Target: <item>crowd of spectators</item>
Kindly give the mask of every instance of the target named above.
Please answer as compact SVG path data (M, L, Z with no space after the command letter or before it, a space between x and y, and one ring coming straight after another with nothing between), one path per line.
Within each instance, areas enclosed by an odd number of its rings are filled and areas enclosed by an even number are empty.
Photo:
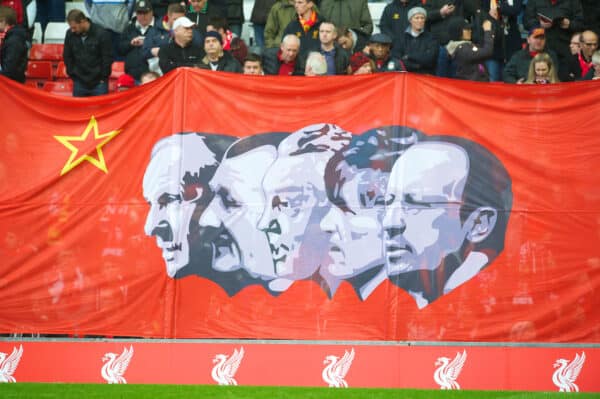
M386 72L409 72L469 80L514 83L549 83L590 79L597 79L600 74L598 35L600 28L600 8L594 1L576 0L392 0L385 6L379 21L380 32L373 34L374 26L367 0L255 0L250 20L254 31L253 42L245 43L240 36L244 20L242 1L220 0L85 0L89 18L79 9L71 10L66 17L69 27L64 44L64 59L69 76L74 80L74 96L105 94L108 90L107 81L113 60L124 60L126 73L132 77L135 84L140 84L143 73L152 72L159 76L181 66L239 73L277 75L332 75ZM23 83L27 57L23 49L28 43L27 20L23 12L27 0L0 0L11 5L0 8L1 73Z

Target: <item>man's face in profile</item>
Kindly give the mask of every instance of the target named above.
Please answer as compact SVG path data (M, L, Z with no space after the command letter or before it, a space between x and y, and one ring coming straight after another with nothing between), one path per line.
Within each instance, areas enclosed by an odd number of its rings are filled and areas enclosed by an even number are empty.
M252 275L274 278L275 276L269 245L265 235L256 228L265 206L265 198L262 188L262 181L267 169L273 162L277 156L276 147L267 145L256 148L233 158L223 160L210 183L215 195L200 219L200 227L212 227L214 232L210 234L213 248L213 268L219 271L232 271L243 267Z
M259 228L265 232L270 246L275 273L280 277L296 280L310 277L320 265L323 255L321 248L326 236L319 228L319 222L326 210L322 204L326 197L323 178L315 166L315 157L308 155L280 157L269 169L263 182L263 187L266 197L265 211L259 223Z
M333 204L321 222L321 228L330 234L329 243L329 254L331 261L328 267L330 273L338 277L347 278L358 274L367 269L380 265L384 262L384 255L382 237L382 222L384 210L384 196L389 174L381 171L370 169L353 170L344 162L339 167L348 169L344 176L350 176L342 187L341 196L349 209L345 211Z
M197 181L200 170L206 166L217 164L214 155L206 146L199 136L189 137L185 140L172 135L168 144L161 147L153 156L146 170L143 181L143 188L144 196L150 206L145 225L145 233L149 236L155 236L157 245L162 251L162 256L165 262L167 274L172 278L179 271L190 263L190 251L192 246L201 244L198 235L197 222L203 209L209 201L211 196L206 183L202 183Z
M430 270L436 269L447 255L458 252L466 238L467 232L460 219L460 209L469 167L469 161L463 149L453 144L439 142L417 143L403 153L393 166L386 195L387 206L383 222L388 275L392 275L421 269Z

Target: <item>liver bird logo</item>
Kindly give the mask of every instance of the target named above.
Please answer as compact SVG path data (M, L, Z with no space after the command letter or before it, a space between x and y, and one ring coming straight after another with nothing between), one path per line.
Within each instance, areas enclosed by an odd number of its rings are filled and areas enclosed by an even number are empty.
M220 385L237 385L237 382L234 377L244 356L244 348L240 346L240 350L234 349L234 352L230 356L223 354L219 354L215 355L213 362L215 365L212 370L211 375L214 380Z
M331 387L342 388L346 388L349 386L345 380L345 377L349 370L354 359L355 353L353 347L349 353L347 349L341 359L333 355L329 355L325 357L324 363L326 366L322 372L322 379Z
M579 389L575 382L580 373L586 358L584 351L580 355L576 353L574 359L570 362L565 359L557 359L553 366L557 369L553 374L552 379L553 383L559 388L559 392L578 392Z
M0 382L17 382L13 376L13 375L17 368L21 358L23 351L22 345L21 344L18 350L15 346L12 352L7 358L7 354L0 352Z
M125 347L122 353L117 358L117 354L113 353L106 353L101 360L105 363L101 371L102 377L106 380L108 384L127 384L124 374L134 354L133 348L131 345L129 349Z
M462 353L458 352L456 356L451 362L449 357L439 357L434 364L439 367L434 371L434 379L437 384L440 385L440 389L445 390L460 389L460 385L456 381L462 369L467 357L466 351L464 349Z

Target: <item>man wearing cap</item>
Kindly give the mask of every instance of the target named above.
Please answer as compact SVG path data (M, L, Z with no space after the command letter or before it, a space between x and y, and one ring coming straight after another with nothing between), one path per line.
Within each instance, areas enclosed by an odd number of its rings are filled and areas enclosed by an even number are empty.
M530 30L527 39L527 47L516 52L511 58L506 65L503 72L503 79L505 83L523 83L527 78L529 66L531 61L538 53L545 52L549 54L553 59L554 65L558 65L558 59L555 52L546 48L545 29L538 27Z
M193 29L194 23L186 17L179 17L173 24L173 30L174 34L173 39L170 43L161 47L159 51L159 65L163 73L167 73L172 70L178 67L198 67L204 55L204 51L201 47L196 45L192 42L193 38Z
M427 12L423 7L413 7L408 11L407 16L409 24L404 33L393 41L392 53L392 57L399 60L403 71L427 74L435 74L435 68L438 55L438 43L431 33L425 31L425 27Z
M526 29L531 29L539 26L545 29L546 33L547 47L555 51L560 61L570 55L569 43L571 35L575 32L582 31L584 27L583 22L583 13L580 0L528 0L523 19L523 24Z
M392 41L390 37L382 33L378 33L371 36L368 47L368 53L375 63L376 68L375 72L381 72L401 70L398 62L392 59L390 51L392 45Z
M221 34L216 31L209 31L205 34L204 43L204 47L205 55L198 66L203 69L207 69L215 71L220 71L242 73L243 70L239 62L227 51L223 50L223 41Z
M136 3L135 10L136 18L130 22L121 35L119 43L119 51L121 55L125 56L125 72L134 77L135 81L139 81L142 74L148 70L148 65L143 53L143 47L146 36L153 26L158 26L159 21L155 20L151 3L149 0L140 0Z
M422 4L421 0L394 0L387 5L384 9L380 19L380 30L394 40L399 39L405 32L409 24L408 21L408 14L409 10L418 5Z

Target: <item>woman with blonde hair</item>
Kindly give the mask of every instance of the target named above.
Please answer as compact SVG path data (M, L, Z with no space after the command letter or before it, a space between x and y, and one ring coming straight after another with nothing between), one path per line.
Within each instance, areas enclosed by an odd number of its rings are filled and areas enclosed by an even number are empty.
M541 84L556 83L560 82L557 76L557 69L550 55L546 53L538 53L531 61L529 67L528 76L525 83L532 84Z

